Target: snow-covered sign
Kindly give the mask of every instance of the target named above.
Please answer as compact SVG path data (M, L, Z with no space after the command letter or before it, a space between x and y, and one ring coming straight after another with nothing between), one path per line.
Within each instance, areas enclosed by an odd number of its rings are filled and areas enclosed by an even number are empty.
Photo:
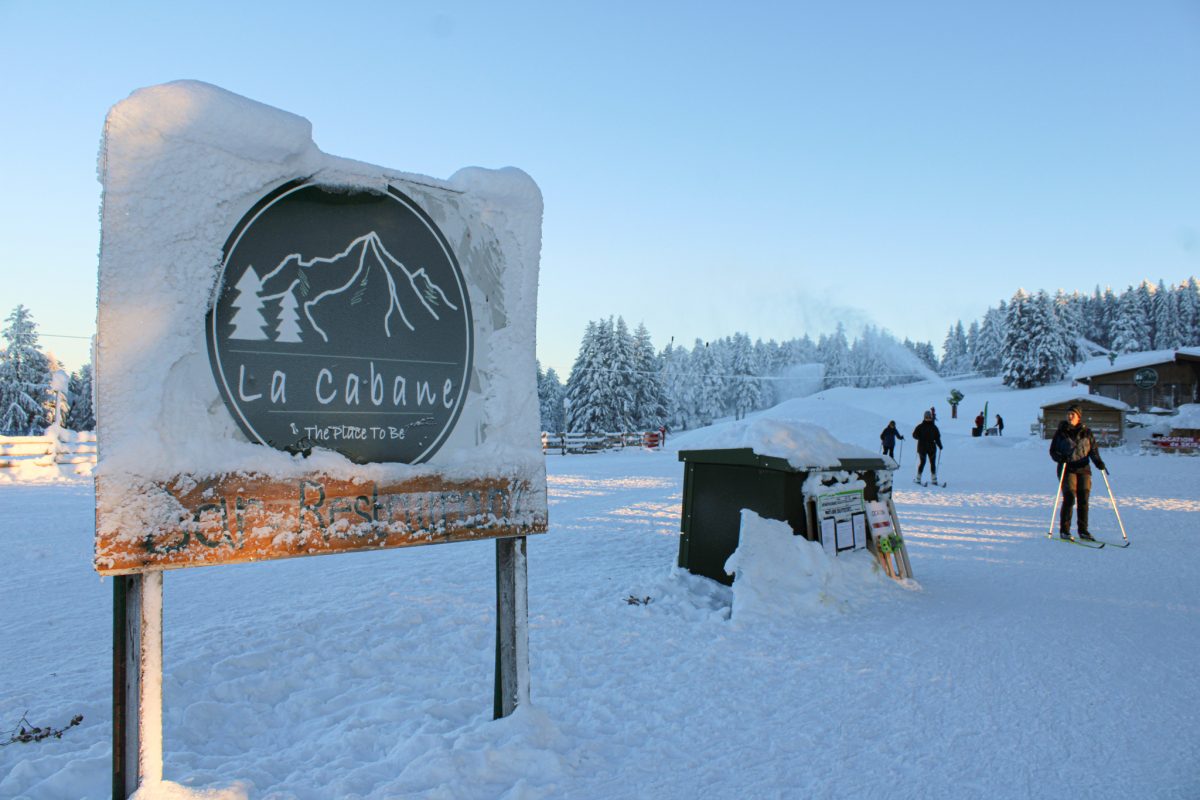
M864 508L863 491L859 489L817 495L815 499L820 517L848 518L852 513L862 513Z
M325 155L315 146L307 120L199 82L183 81L142 89L112 108L106 122L100 169L103 193L96 379L98 434L96 569L107 574L536 533L546 530L545 466L539 445L534 350L537 276L542 203L534 181L518 169L464 169L443 181Z

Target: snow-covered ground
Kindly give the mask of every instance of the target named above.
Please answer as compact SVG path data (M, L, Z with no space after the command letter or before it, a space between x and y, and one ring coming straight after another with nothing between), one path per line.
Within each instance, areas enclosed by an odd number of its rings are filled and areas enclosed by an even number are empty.
M431 798L1200 798L1200 680L1200 586L1193 562L1200 540L1200 458L1140 455L1135 447L1105 453L1132 547L1096 551L1046 540L1056 482L1044 441L1028 435L1040 404L1072 392L1067 386L1018 393L980 379L954 384L967 395L957 420L949 419L945 385L928 384L892 390L838 390L784 404L764 416L817 423L844 441L877 451L879 430L892 418L907 437L924 409L936 403L945 443L944 489L914 487L912 441L906 441L895 496L918 586L902 587L847 560L819 603L753 593L676 572L682 468L673 451L548 457L551 532L529 539L532 704L505 721L491 721L494 632L494 546L483 542L171 572L165 576L165 777L193 791L167 785L140 797ZM33 724L61 726L80 712L85 720L58 739L0 747L0 798L97 798L109 796L111 584L91 571L93 504L91 485L77 480L0 485L0 600L6 632L0 666L0 732L6 734L24 714ZM970 438L969 429L984 400L1008 422L1005 437ZM1092 530L1106 539L1121 538L1098 474ZM721 437L719 428L671 437L672 451ZM731 619L736 598L754 611Z

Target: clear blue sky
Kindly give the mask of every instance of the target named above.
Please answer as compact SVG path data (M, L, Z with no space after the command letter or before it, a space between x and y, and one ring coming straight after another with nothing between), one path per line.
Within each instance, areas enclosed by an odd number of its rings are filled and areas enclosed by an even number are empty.
M948 325L974 319L1018 288L1119 289L1147 278L1173 283L1200 272L1200 1L715 3L691 2L211 2L145 3L0 0L0 177L0 314L23 302L32 309L49 346L76 369L88 356L83 338L94 332L99 190L94 165L106 109L140 87L182 78L203 80L308 118L324 152L442 178L467 165L521 167L539 183L545 199L538 356L566 376L587 320L612 315L647 324L657 347L743 332L777 340L870 322L905 337L941 343Z

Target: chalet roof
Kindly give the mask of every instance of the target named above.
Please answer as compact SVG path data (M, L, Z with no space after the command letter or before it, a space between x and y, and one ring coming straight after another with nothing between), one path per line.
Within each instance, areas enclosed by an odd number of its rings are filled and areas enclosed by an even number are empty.
M1064 405L1077 402L1082 405L1087 404L1097 405L1117 410L1128 411L1132 408L1123 401L1094 394L1081 393L1068 395L1041 404L1042 409L1054 406Z
M1086 381L1094 377L1145 367L1184 361L1200 361L1200 347L1186 347L1182 348L1159 350L1125 354L1110 362L1107 357L1093 358L1079 365L1072 373L1071 377L1075 380Z

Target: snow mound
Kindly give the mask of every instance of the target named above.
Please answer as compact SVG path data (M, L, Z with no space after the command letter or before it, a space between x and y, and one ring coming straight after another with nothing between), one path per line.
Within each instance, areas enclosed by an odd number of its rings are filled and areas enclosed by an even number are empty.
M724 449L749 448L758 455L785 459L796 468L837 466L840 458L877 458L878 453L837 439L823 427L807 422L785 419L757 417L694 432L678 445L692 449Z
M741 624L819 615L831 610L850 611L887 590L892 581L884 575L868 551L848 552L836 557L828 555L820 544L795 535L786 522L764 518L749 510L742 510L739 547L726 562L725 571L734 576L731 620Z
M1183 429L1200 428L1200 404L1181 404L1178 408L1178 413L1173 417L1169 419L1172 428Z

